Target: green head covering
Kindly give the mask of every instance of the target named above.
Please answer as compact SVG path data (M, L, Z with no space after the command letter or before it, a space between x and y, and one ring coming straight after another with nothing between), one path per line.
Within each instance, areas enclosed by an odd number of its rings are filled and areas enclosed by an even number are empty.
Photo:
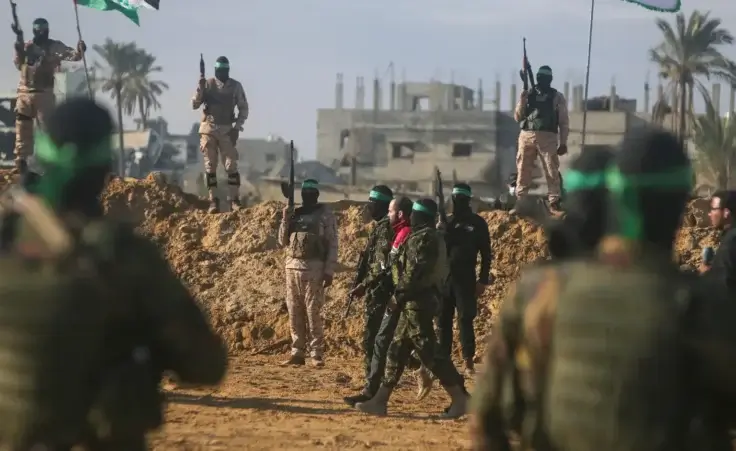
M93 147L81 150L74 144L68 143L58 147L47 134L38 130L35 134L35 157L46 169L37 186L36 192L52 206L57 206L60 200L63 189L77 174L91 167L109 166L112 161L111 137L107 136L100 143Z
M313 179L306 179L308 180L304 180L301 186L301 190L309 189L319 190L319 185L317 181Z
M43 30L48 30L49 26L49 24L47 20L43 18L38 18L34 20L33 25L33 29L36 30L45 31Z
M605 185L609 192L619 221L619 235L630 240L638 240L642 237L643 229L643 221L641 209L639 203L640 190L644 189L665 191L672 190L678 190L688 191L692 189L693 183L693 173L691 167L685 167L663 172L636 174L624 174L615 165L605 172Z
M472 197L472 194L471 189L467 184L461 183L463 184L457 184L453 187L452 191L452 195L459 195L468 197Z
M553 75L552 69L548 66L544 65L546 66L541 66L539 67L536 75L538 76L540 75L552 77Z
M417 201L413 203L412 210L420 212L433 216L437 213L437 211L428 207L424 205L418 201Z
M215 63L215 69L229 69L230 67L228 58L221 56L222 57L218 57Z

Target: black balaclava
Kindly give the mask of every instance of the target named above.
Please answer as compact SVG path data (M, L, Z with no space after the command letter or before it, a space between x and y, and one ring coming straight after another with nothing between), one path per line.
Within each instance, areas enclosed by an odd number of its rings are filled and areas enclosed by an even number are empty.
M551 243L552 239L566 242L567 250L563 251L566 255L572 256L589 254L593 252L606 232L606 219L607 207L606 172L613 162L614 156L612 149L604 148L591 148L582 153L571 164L570 169L566 174L566 210L567 214L564 219L556 221L549 225L550 253L554 253L552 247L557 243ZM561 238L559 234L566 234L568 238Z
M645 128L634 130L625 136L616 159L616 167L609 170L606 177L610 200L611 213L609 217L613 234L617 237L630 242L636 242L647 247L660 249L669 255L674 245L674 239L693 185L691 162L681 143L675 135L661 129Z
M453 208L453 215L460 217L466 216L473 213L470 203L472 196L472 194L470 186L464 183L458 183L453 186L452 194Z
M225 56L221 56L217 58L215 65L215 78L220 81L224 83L229 79L229 75L230 69L229 60Z
M410 224L413 232L414 231L429 227L435 228L435 220L437 213L438 207L435 201L425 198L414 202L411 215L410 216Z
M43 18L37 18L33 23L33 40L34 44L41 45L46 43L49 39L49 24L47 20Z
M35 192L57 210L78 212L88 216L101 216L103 212L99 198L111 169L112 158L111 137L113 122L108 110L91 100L84 98L72 98L59 105L48 117L46 123L46 134L39 132L36 137L36 157L45 170L36 184Z
M552 71L550 67L545 65L540 67L539 68L536 75L537 79L536 81L538 89L543 92L550 90L553 77Z
M375 221L378 221L387 216L390 202L393 200L393 193L391 189L385 185L377 185L372 188L369 197L369 202L368 207L371 218Z
M314 179L306 179L302 184L301 191L302 205L302 209L307 213L312 211L319 205L318 201L319 197L319 186L318 182Z

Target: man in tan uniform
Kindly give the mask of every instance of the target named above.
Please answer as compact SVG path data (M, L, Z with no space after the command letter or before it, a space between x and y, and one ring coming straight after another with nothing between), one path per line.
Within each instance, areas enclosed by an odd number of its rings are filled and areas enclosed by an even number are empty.
M317 180L307 179L301 184L302 206L292 212L289 206L284 208L278 235L279 244L287 248L286 265L286 299L289 316L292 344L291 356L283 365L304 365L308 331L311 337L310 348L313 365L319 367L324 366L324 336L321 312L324 302L324 289L332 285L334 272L337 264L338 234L335 216L329 207L318 202L319 193Z
M238 169L238 152L235 146L249 113L249 107L242 84L229 76L229 60L222 55L215 62L215 77L207 79L201 77L195 94L192 100L192 106L195 110L204 104L203 115L199 130L200 138L200 149L203 154L206 180L210 202L209 213L219 213L219 200L217 196L217 169L218 155L222 162L228 177L228 199L234 212L242 207L239 195L241 181ZM237 118L234 113L236 106L238 110Z
M567 102L563 95L551 87L552 71L549 66L541 66L538 71L536 88L530 92L523 91L515 108L514 119L520 123L521 131L519 137L516 161L517 170L516 195L518 200L527 195L532 179L535 160L540 158L548 189L549 210L553 213L560 213L561 184L559 172L559 156L567 153L567 142L569 131L569 120Z
M46 19L40 18L33 21L33 39L24 44L16 43L14 58L15 67L20 71L20 80L17 90L18 95L15 108L16 122L16 137L14 150L16 170L21 173L25 173L27 169L27 159L33 154L34 144L34 120L38 121L39 126L45 129L45 121L48 115L55 105L54 84L54 75L58 70L62 61L80 61L87 47L83 41L78 42L76 50L67 46L63 43L49 38L49 25Z

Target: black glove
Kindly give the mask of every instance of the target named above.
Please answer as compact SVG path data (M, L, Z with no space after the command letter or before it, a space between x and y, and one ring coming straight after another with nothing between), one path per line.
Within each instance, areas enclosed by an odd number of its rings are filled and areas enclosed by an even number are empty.
M234 128L229 133L230 138L233 145L234 146L236 145L239 138L240 131Z
M562 156L566 154L568 150L567 147L567 145L560 145L559 147L558 145L557 154L558 156Z

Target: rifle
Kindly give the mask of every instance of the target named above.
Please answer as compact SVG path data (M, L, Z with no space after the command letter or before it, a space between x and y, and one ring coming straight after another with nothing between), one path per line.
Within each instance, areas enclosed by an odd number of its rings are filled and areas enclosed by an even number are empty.
M17 4L13 0L9 0L11 8L11 11L13 22L11 26L12 31L16 34L16 42L17 46L21 49L25 49L25 44L23 32L20 26L18 17L17 12ZM22 65L25 61L25 51L19 51L20 63Z
M368 251L364 250L360 255L357 266L356 275L351 288L351 292L361 284L367 274L368 270ZM352 304L354 300L355 296L353 294L349 294L343 319L347 319L350 315Z
M290 152L290 159L289 178L288 182L281 182L281 190L283 195L288 201L288 206L293 210L295 205L294 196L295 175L294 162L294 143L292 139L289 146Z
M203 54L201 52L200 57L199 67L200 75L201 79L205 79L205 63L203 58ZM203 111L206 116L208 113L208 103L206 97L206 90L202 93L203 99Z
M442 224L447 224L447 217L445 207L445 201L443 189L443 184L439 168L435 165L436 187L436 194L438 201L438 211L440 216L440 220Z
M530 85L532 89L536 89L536 85L533 72L529 61L527 56L526 43L526 38L523 38L523 62L522 64L523 68L520 72L520 76L523 83L523 88L528 94Z

